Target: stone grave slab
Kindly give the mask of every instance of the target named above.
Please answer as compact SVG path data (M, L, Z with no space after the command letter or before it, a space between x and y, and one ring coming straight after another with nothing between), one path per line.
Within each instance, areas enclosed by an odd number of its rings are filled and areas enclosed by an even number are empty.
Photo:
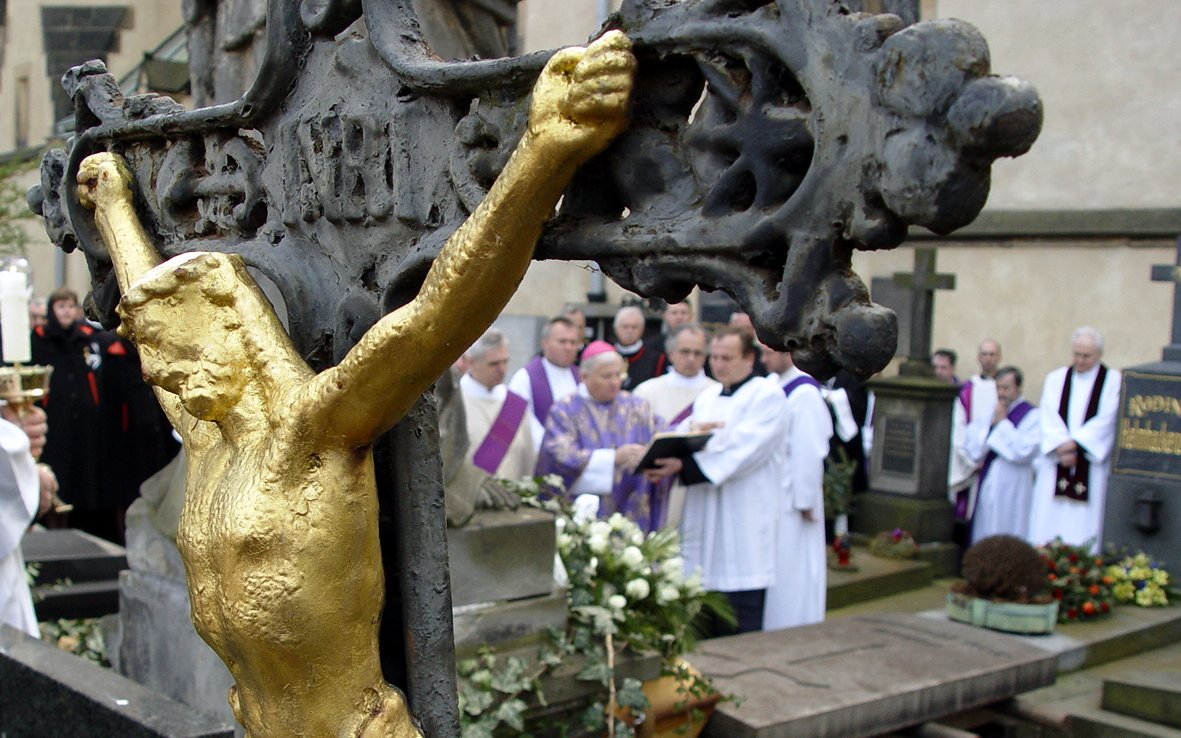
M1004 635L968 626L901 613L884 613L840 619L798 629L748 634L703 642L690 657L691 663L714 680L721 692L738 696L740 701L720 704L705 733L706 738L852 738L877 735L1005 699L1055 682L1057 655Z
M67 735L77 738L233 738L233 728L220 719L206 715L150 690L110 670L104 669L6 626L0 626L0 734L9 738L42 738L49 736Z

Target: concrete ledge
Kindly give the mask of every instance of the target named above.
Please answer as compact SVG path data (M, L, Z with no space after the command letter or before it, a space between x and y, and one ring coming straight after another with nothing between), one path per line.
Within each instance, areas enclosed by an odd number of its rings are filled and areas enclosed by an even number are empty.
M1091 622L1059 625L1055 633L1043 636L1007 636L1056 654L1058 672L1070 672L1103 664L1181 641L1181 611L1175 608L1153 608L1117 607L1109 618ZM948 620L944 610L932 610L919 613L923 617L934 620Z
M865 548L854 547L852 561L858 571L841 571L829 569L827 576L827 609L831 610L877 599L906 591L924 588L932 582L933 568L928 562L917 559L887 559L874 556Z

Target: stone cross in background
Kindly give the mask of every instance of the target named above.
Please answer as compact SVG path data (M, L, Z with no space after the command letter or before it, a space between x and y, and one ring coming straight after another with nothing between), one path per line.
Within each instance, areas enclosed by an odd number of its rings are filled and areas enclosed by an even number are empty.
M1178 238L1176 264L1153 265L1151 275L1152 281L1165 282L1172 282L1174 286L1173 291L1173 308L1170 344L1163 349L1163 361L1181 361L1181 289L1178 289L1178 285L1181 281L1181 238Z
M931 339L934 314L934 299L936 290L953 290L955 286L955 275L936 273L936 249L932 247L916 247L914 253L914 266L912 272L898 272L893 275L893 283L910 290L909 343L909 356L900 370L901 374L915 376L931 376L930 355L932 350Z

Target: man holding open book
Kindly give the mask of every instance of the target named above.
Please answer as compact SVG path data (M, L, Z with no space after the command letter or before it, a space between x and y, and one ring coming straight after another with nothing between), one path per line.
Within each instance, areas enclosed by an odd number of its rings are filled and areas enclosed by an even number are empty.
M739 329L727 328L716 334L710 345L710 364L719 385L706 389L694 402L689 417L680 424L679 430L713 433L703 449L682 458L661 459L657 468L645 472L650 481L677 473L687 487L683 518L680 526L686 571L700 570L706 589L723 593L733 607L738 621L736 628L717 621L710 624L711 636L761 630L767 588L775 579L775 546L785 464L783 436L787 400L776 382L753 375L757 350L752 336Z

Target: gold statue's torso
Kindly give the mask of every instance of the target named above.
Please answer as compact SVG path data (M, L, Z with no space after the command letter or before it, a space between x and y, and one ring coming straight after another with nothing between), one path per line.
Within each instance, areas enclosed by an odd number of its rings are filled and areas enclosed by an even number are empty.
M332 735L309 730L308 715L323 715L323 711L294 710L262 699L270 684L283 684L288 698L347 711L372 697L368 692L384 687L379 666L377 634L384 583L377 529L377 503L371 452L328 447L307 417L284 419L273 432L256 436L240 446L217 445L189 452L188 491L178 531L178 545L186 563L193 619L199 631L228 665L237 685L230 702L243 725L266 724L273 735ZM286 720L299 721L285 729Z

